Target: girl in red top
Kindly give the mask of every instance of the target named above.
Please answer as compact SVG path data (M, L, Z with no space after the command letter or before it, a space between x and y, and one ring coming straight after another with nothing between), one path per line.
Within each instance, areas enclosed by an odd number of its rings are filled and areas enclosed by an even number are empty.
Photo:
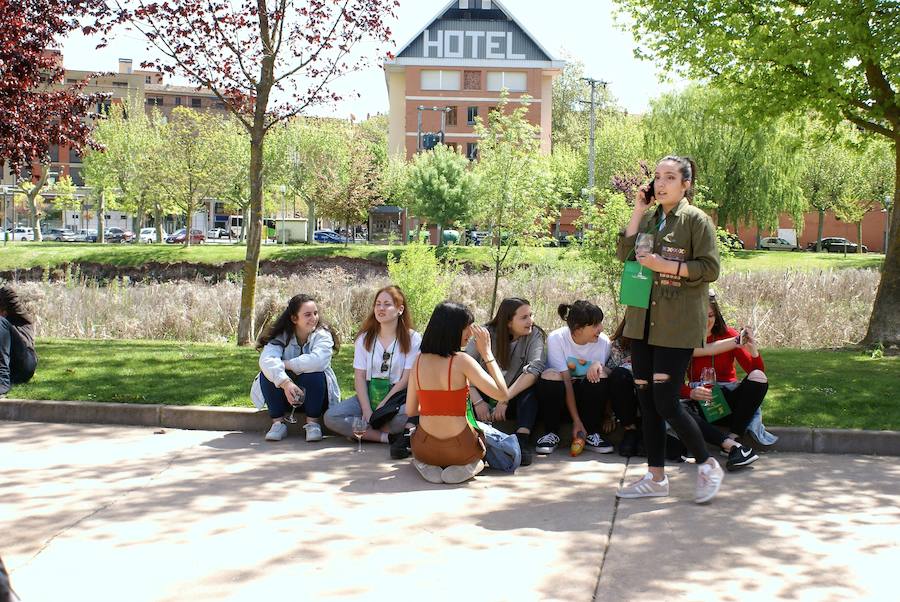
M682 397L701 403L712 398L712 392L699 385L703 368L713 366L725 399L731 409L731 414L716 422L717 426L726 426L729 430L727 435L708 423L698 413L693 413L707 441L720 446L730 454L726 467L731 471L749 465L758 458L752 449L737 442L741 435L745 433L757 409L761 406L768 389L768 383L762 358L758 351L752 330L748 326L740 333L726 324L720 310L714 293L710 293L707 320L707 337L705 346L694 350L688 373L689 384L682 387ZM738 383L735 367L736 361L748 376Z

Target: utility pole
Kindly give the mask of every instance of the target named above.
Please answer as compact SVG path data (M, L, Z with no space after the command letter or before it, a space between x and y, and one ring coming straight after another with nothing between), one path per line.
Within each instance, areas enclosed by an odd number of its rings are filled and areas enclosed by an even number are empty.
M609 82L588 77L579 79L588 83L591 87L590 101L579 100L579 102L590 105L589 153L588 162L588 188L590 191L589 198L592 203L594 202L593 190L595 185L595 133L596 117L595 113L596 93L596 89L598 85L605 89Z

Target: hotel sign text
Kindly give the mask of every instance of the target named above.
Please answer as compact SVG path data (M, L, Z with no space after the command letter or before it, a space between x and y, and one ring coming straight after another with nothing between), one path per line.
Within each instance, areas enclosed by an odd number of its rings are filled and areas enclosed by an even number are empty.
M512 52L513 32L446 30L436 30L432 33L427 29L423 32L424 58L461 58L484 59L526 60L526 55Z

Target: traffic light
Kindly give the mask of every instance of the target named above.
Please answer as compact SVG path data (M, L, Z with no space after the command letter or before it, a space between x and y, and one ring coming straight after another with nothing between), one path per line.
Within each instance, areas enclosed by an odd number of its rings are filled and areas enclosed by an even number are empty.
M432 150L435 146L441 142L443 137L441 133L434 133L431 132L423 134L422 139L422 144L423 150Z

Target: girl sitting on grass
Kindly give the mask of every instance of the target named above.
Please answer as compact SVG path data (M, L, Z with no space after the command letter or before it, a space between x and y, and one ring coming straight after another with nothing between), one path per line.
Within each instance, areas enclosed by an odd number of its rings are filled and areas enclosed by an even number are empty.
M340 401L340 390L331 363L332 356L340 347L339 337L321 320L315 300L307 294L298 294L291 298L287 306L276 320L257 341L257 349L260 353L259 365L261 371L254 380L251 390L251 399L258 409L267 406L273 424L264 438L268 441L279 441L287 435L286 415L291 408L289 422L293 416L293 408L301 407L305 417L304 431L307 442L322 440L321 418L329 403Z

